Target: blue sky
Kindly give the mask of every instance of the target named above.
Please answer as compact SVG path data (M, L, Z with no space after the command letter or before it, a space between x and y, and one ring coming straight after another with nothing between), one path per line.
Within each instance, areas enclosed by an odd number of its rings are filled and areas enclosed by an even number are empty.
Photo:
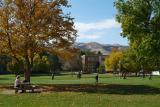
M76 28L78 31L78 35L77 42L97 42L105 44L115 44L128 45L128 43L127 39L123 38L120 36L121 28L119 23L115 22L115 18L116 10L113 5L113 2L116 0L69 0L69 4L73 5L66 11L71 12L71 16L75 18L75 24Z

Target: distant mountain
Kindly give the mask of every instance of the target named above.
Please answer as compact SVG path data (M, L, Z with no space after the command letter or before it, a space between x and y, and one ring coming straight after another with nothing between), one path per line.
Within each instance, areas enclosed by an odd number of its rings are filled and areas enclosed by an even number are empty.
M96 53L99 51L105 55L109 54L111 52L112 48L116 48L120 50L127 48L129 46L125 46L117 44L102 44L95 42L90 42L88 43L76 43L75 46L80 49L84 51L85 50L89 50L93 52L97 52Z

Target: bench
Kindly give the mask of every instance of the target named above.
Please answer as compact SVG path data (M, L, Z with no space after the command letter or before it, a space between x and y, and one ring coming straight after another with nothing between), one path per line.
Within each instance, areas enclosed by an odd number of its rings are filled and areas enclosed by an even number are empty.
M18 93L18 90L22 90L22 92L26 92L26 90L28 90L34 92L34 89L36 89L36 86L35 85L31 85L30 83L25 84L27 83L23 83L23 85L22 83L20 87L14 87L15 91L15 93Z

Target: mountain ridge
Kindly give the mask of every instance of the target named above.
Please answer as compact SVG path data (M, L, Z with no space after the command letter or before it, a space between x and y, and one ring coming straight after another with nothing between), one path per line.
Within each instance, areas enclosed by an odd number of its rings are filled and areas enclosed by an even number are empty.
M110 53L113 48L117 48L118 50L122 50L128 47L128 46L117 44L103 44L96 42L92 42L84 43L80 42L82 43L77 43L76 42L75 47L80 49L80 50L84 51L88 50L92 52L96 52L96 53L100 51L102 54L106 55L110 54Z

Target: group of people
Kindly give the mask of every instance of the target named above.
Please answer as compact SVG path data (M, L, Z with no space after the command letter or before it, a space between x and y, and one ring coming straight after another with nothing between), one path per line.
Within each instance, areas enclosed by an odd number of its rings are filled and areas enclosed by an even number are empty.
M23 86L21 84L26 82L25 79L22 83L20 80L20 76L18 75L17 74L14 85L15 88L19 88ZM97 72L95 78L97 84L98 82L98 74ZM77 78L81 78L81 72L79 72L77 76Z

